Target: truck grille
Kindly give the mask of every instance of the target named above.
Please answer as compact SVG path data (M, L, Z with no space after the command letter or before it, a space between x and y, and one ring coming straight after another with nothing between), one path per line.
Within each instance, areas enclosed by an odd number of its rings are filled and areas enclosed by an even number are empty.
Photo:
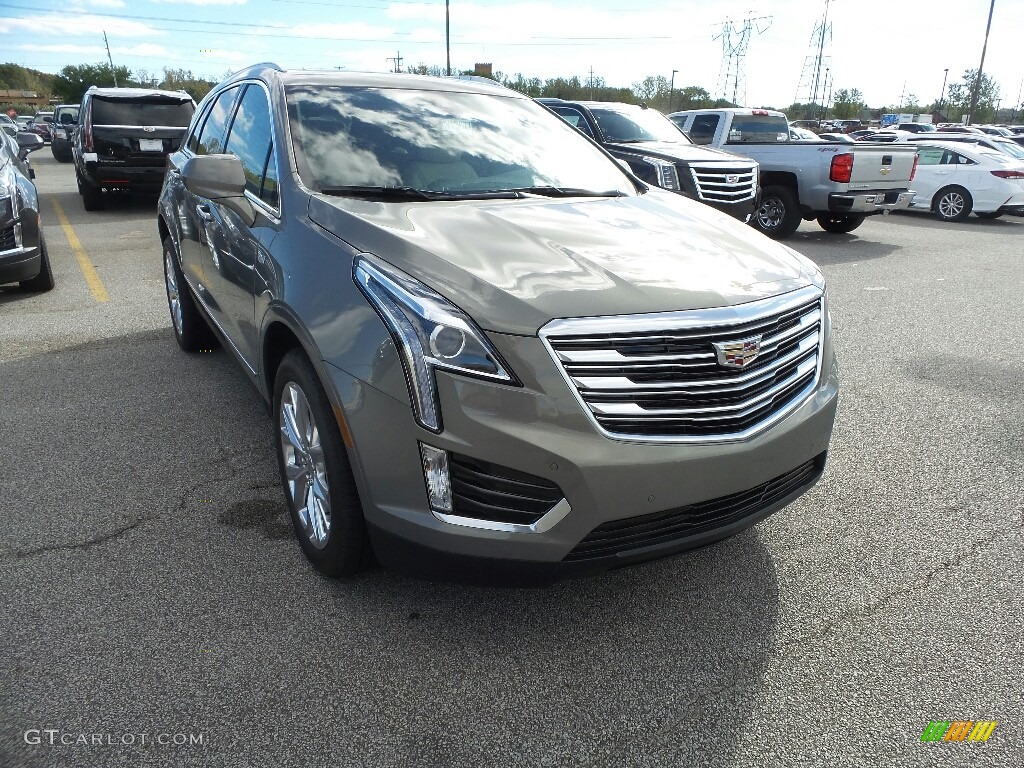
M645 441L696 442L745 439L783 418L810 395L818 379L824 310L822 292L812 286L779 297L728 308L673 312L634 316L552 320L540 333L587 412L605 436ZM756 355L740 367L734 358L730 366L726 355L735 355L737 345L748 353L757 347ZM727 350L716 350L715 343L731 345Z
M758 180L756 166L692 166L688 169L682 166L679 170L683 173L690 172L696 186L699 198L708 202L733 203L751 199L756 196Z
M822 473L825 462L824 453L787 473L745 491L678 508L631 518L603 523L586 536L566 557L566 561L578 561L626 553L640 548L679 541L698 534L733 524L764 511L795 493L811 487Z

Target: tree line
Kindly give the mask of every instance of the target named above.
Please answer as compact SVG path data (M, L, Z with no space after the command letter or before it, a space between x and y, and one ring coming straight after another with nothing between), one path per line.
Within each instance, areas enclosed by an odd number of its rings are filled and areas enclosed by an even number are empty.
M216 85L217 81L194 75L191 70L165 67L159 74L143 69L133 71L123 66L111 68L107 62L92 64L67 65L54 75L11 64L0 65L0 89L28 90L57 99L63 103L78 103L89 86L111 87L115 85L186 91L198 102ZM722 98L714 98L707 89L696 85L676 86L663 76L649 76L629 87L611 86L601 77L558 77L545 79L495 72L490 78L504 86L529 96L583 100L643 103L665 113L681 110L737 106ZM791 119L844 119L874 117L886 113L938 113L955 123L968 112L973 88L978 79L978 69L964 71L962 81L950 84L941 100L922 104L914 94L907 95L901 103L871 108L864 101L862 91L856 88L842 88L835 91L826 104L796 102L787 106L747 105L782 110ZM1017 119L1018 113L1024 113L1024 105L1001 108L999 84L983 73L980 80L978 108L972 122L982 123ZM421 65L406 68L406 73L441 76L445 73L442 67ZM460 70L458 74L473 75L473 70ZM21 105L0 104L3 110Z

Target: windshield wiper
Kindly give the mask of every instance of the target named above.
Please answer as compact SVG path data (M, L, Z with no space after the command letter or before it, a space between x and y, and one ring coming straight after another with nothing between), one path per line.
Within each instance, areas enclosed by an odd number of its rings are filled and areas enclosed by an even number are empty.
M618 190L606 190L602 191L579 188L548 186L534 186L528 187L516 188L508 191L516 193L532 194L549 197L622 197L626 194Z
M375 200L400 201L431 201L461 199L514 199L520 196L515 191L503 190L430 191L403 186L346 185L344 186L329 186L321 187L320 192L327 195Z

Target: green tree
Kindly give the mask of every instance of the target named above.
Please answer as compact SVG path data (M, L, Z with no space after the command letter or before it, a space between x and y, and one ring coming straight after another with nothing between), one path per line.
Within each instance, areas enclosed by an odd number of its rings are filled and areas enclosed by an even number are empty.
M949 85L945 102L945 108L950 118L955 121L962 115L967 115L970 109L972 90L978 80L978 69L965 70L962 82ZM995 111L995 104L1000 95L999 85L987 75L981 74L977 110L975 115L971 116L971 123L981 123L991 120Z
M131 70L123 66L119 66L111 70L110 65L102 62L97 64L66 65L54 79L54 91L57 96L67 103L73 103L80 102L84 93L90 86L111 87L115 85L115 73L117 85L121 86L134 85Z
M834 92L832 106L832 116L837 119L855 119L864 105L862 92L858 89L849 89L843 88Z
M167 90L178 90L187 92L198 103L216 84L215 82L194 76L191 70L169 68L165 67L163 71L163 79L158 87Z

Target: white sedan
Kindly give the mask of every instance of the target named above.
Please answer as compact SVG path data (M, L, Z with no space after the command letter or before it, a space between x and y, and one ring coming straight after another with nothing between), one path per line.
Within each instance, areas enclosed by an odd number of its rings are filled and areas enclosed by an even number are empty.
M998 151L979 146L953 142L922 141L918 143L918 165L911 185L916 194L911 203L911 208L931 210L942 221L963 221L973 212L981 218L994 219L1005 213L1024 214L1024 162Z

